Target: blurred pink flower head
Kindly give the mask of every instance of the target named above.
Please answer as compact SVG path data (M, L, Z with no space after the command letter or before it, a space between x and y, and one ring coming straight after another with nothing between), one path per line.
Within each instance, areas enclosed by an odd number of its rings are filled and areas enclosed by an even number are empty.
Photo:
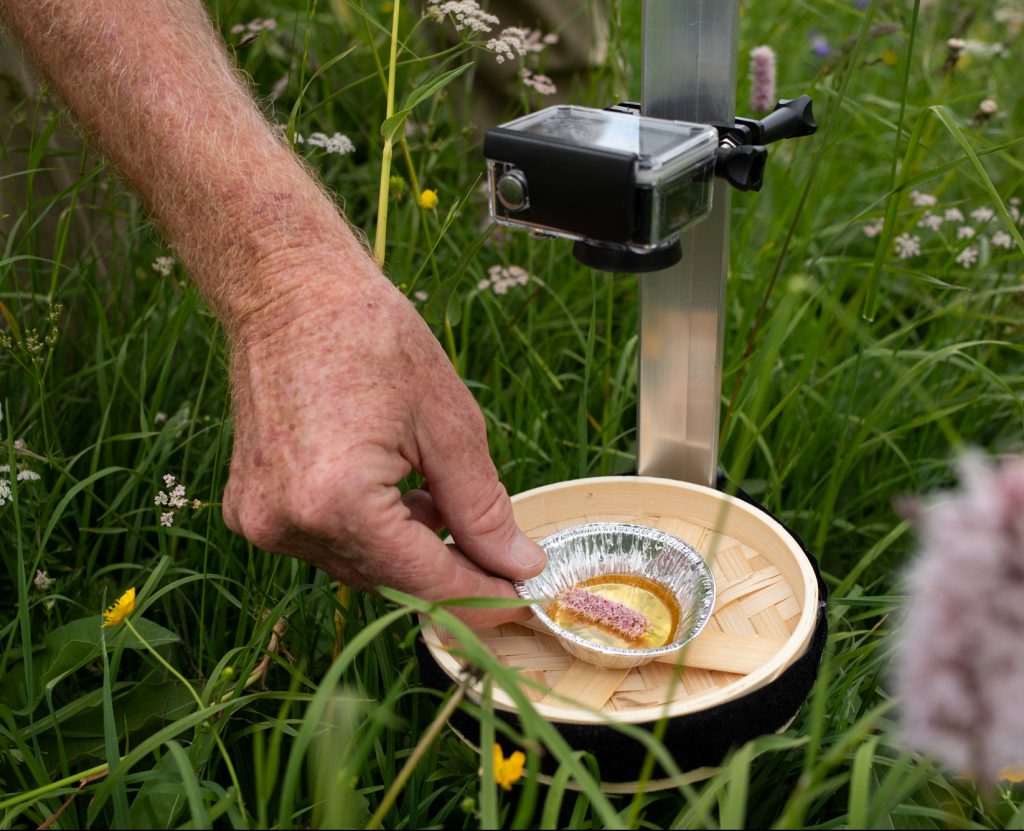
M762 45L752 49L750 53L752 82L751 95L751 108L757 113L765 113L773 110L776 103L775 91L776 83L776 54L770 46Z
M973 454L960 461L961 488L912 505L920 540L918 554L907 575L909 595L896 650L895 688L902 701L904 741L915 749L933 756L956 772L971 774L984 784L996 781L1000 771L1024 763L1024 595L1024 457L996 464Z

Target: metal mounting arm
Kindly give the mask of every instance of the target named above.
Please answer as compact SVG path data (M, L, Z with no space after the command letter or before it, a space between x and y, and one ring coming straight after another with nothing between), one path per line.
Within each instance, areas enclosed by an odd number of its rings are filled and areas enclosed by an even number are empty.
M642 475L669 477L713 487L716 477L722 363L724 294L727 276L730 186L718 178L715 183L711 216L682 236L682 261L667 269L647 274L640 281L640 347L638 425L638 472ZM733 124L737 60L738 0L645 0L643 30L643 114L657 117L712 124Z

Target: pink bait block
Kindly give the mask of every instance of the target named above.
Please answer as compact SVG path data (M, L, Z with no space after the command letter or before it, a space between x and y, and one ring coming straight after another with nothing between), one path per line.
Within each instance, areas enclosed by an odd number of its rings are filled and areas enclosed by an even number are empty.
M574 588L559 595L558 602L561 606L588 621L612 630L630 640L638 640L651 625L647 617L622 603L616 602L584 589Z

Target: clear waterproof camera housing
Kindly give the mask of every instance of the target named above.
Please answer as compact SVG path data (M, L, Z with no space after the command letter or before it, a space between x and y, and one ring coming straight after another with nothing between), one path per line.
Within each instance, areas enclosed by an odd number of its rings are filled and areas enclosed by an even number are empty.
M483 148L488 167L491 216L496 223L578 241L593 247L645 254L674 245L682 231L705 218L710 212L719 136L715 126L643 117L626 106L605 110L574 106L553 106L488 130Z

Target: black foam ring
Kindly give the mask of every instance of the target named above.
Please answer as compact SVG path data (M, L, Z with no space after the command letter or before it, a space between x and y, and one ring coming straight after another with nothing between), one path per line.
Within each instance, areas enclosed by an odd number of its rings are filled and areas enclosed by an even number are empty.
M812 566L818 584L819 602L816 625L808 650L771 682L743 697L694 713L669 719L662 741L682 771L720 764L730 750L762 735L778 731L792 719L806 700L817 676L828 633L826 604L828 592L815 557L809 553L799 536L783 525L796 541ZM599 763L603 781L626 782L636 780L647 750L640 742L604 723L576 724L552 722L572 748L591 752ZM437 663L420 639L417 644L422 684L443 691L454 683ZM450 719L451 725L473 744L479 747L479 722L468 713L458 709ZM522 729L516 714L496 709L496 714L518 731ZM774 519L780 521L747 494L739 490L736 496ZM553 775L558 761L546 755L541 761L542 772ZM669 775L657 765L654 780ZM633 725L651 731L656 722Z

